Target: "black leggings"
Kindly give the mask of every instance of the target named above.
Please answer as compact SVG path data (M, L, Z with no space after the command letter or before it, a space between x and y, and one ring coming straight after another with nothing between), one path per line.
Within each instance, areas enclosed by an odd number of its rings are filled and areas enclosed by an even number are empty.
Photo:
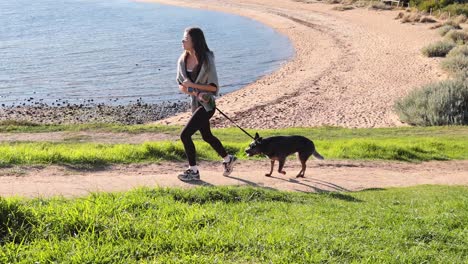
M203 106L199 106L193 114L191 118L182 131L180 138L183 143L188 160L190 166L196 166L195 147L191 137L198 129L201 134L204 141L210 144L213 149L222 157L227 156L227 152L219 140L211 132L209 120L214 114L215 110L207 112Z

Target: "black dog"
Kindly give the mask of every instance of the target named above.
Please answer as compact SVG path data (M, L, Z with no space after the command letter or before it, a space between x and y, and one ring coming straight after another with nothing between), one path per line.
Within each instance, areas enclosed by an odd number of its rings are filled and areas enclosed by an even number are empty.
M269 157L271 161L271 171L264 176L271 176L274 167L275 159L279 161L278 173L287 174L283 169L287 156L297 152L298 153L298 157L302 165L302 169L296 177L304 177L306 166L306 162L311 155L320 160L324 159L316 150L312 141L305 137L301 136L276 136L263 139L256 133L254 140L245 151L250 156L259 154L263 154Z

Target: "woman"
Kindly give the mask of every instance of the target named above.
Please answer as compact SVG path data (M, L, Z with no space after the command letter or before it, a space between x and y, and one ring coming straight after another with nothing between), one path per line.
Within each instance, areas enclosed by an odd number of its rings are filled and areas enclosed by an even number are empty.
M233 166L237 159L234 155L229 155L219 140L211 132L209 120L214 114L216 109L214 96L218 94L219 88L217 74L214 61L214 54L209 50L202 30L198 28L187 28L184 33L184 37L182 41L184 50L178 61L177 80L181 92L190 95L191 99L191 104L192 116L182 131L181 137L188 160L189 164L189 168L177 177L183 181L194 181L200 179L200 174L196 164L196 156L195 147L191 137L195 132L199 130L202 136L203 140L210 144L213 149L223 158L224 171L223 175L227 176L233 171Z

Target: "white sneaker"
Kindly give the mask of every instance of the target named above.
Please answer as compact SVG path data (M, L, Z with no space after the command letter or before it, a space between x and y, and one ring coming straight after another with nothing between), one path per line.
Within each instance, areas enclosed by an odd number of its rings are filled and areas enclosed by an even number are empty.
M230 159L229 162L223 162L224 170L223 176L229 176L233 170L234 165L237 160L237 157L233 156L234 155L229 155Z
M195 181L196 181L200 180L200 176L199 171L197 172L192 171L194 170L188 169L183 173L179 175L178 176L179 180L186 182Z

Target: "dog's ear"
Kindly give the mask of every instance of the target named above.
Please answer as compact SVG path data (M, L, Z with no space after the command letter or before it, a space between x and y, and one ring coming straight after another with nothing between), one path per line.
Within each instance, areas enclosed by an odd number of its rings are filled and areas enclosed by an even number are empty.
M254 139L256 140L260 138L258 133L256 131Z

